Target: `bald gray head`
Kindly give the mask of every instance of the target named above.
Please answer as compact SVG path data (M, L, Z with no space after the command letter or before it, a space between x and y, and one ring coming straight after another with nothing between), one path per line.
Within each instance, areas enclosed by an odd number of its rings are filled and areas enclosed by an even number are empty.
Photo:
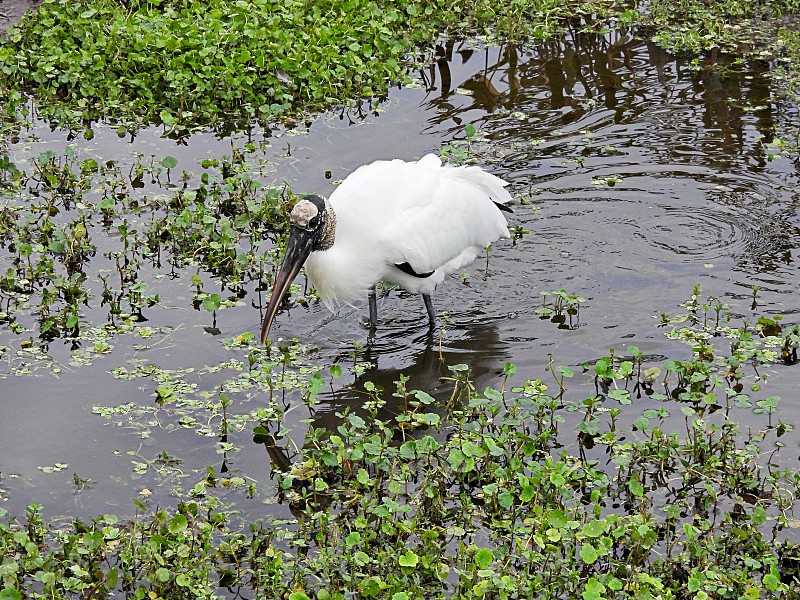
M336 215L327 199L322 196L314 194L310 194L305 196L297 202L290 214L290 222L292 226L312 234L314 240L313 251L323 251L328 249L333 245L335 238Z

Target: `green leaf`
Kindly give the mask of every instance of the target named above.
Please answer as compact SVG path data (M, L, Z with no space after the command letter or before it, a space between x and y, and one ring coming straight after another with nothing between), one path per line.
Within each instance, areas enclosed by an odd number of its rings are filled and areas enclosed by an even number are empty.
M654 381L661 373L661 369L658 367L650 367L645 369L643 373L644 377L646 381Z
M221 299L220 295L215 293L207 296L203 301L203 306L206 311L211 312L215 311L219 309L221 304Z
M584 525L582 531L582 535L589 538L594 538L598 537L603 534L606 530L607 524L605 520L593 520Z
M93 531L88 531L83 536L83 542L86 547L90 550L94 550L100 547L103 541L103 536L99 532Z
M607 582L608 588L614 591L618 591L623 589L624 585L623 581L615 577L611 577Z
M627 405L631 405L630 391L623 389L613 389L608 392L608 397L614 400L617 400L620 404Z
M86 159L82 161L81 166L81 172L84 174L96 173L99 169L99 163L95 159Z
M169 169L174 168L178 164L178 160L174 157L169 155L162 159L161 164L164 168Z
M780 577L774 565L771 568L770 573L763 575L762 582L768 590L773 591L777 590L781 585Z
M325 388L325 381L320 373L316 371L309 379L307 385L308 393L313 396L315 396ZM356 427L363 428L365 424L364 420L360 417L356 415L350 415L349 417L350 423Z
M599 557L599 556L596 550L591 544L586 543L582 545L580 552L580 556L584 563L589 564L593 564Z
M601 358L596 361L594 369L597 375L603 376L607 373L610 368L611 363L610 359L606 358Z
M605 592L606 588L599 580L594 577L592 577L588 580L582 595L583 600L602 600L602 593Z
M600 430L600 423L599 419L592 419L588 421L581 421L576 428L578 431L590 436L593 437L598 435Z
M401 567L414 567L418 564L419 558L413 551L409 550L404 554L399 556L398 561Z
M187 530L188 526L188 520L184 515L180 514L176 514L171 520L169 526L169 532L173 534L181 533Z
M173 125L176 121L176 119L169 110L165 108L161 110L159 114L159 118L163 124L168 126Z
M555 370L565 378L571 378L574 376L574 372L571 368L564 366L557 366Z
M416 449L416 440L409 440L401 445L398 452L399 456L406 459L413 460L417 456Z
M519 498L521 502L526 503L531 501L535 495L537 488L533 485L528 484L522 487Z
M356 480L362 485L368 485L370 482L370 477L368 473L364 468L360 468L356 476Z
M568 520L563 510L559 509L555 509L550 512L547 517L547 521L550 526L554 528L559 529L565 527L568 521Z
M17 590L9 588L4 588L6 589L0 590L0 600L21 600L22 596Z
M765 522L767 518L767 514L765 508L762 506L756 506L753 510L752 517L753 523L757 525L761 525Z
M503 398L502 393L490 387L487 387L484 392L484 396L488 399L495 402L502 402Z
M239 63L245 63L249 61L252 57L251 53L247 47L244 47L236 56L236 61Z
M416 390L410 393L423 404L429 404L437 402L431 395L423 391Z
M441 421L441 416L435 413L430 412L419 416L419 421L429 426L433 426L438 425Z
M476 552L475 557L476 563L480 569L486 569L492 562L494 558L492 553L489 549L483 548Z

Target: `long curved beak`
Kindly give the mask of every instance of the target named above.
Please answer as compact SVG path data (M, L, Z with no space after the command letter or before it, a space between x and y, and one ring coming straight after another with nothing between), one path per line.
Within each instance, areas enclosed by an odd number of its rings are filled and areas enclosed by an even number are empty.
M276 276L272 293L267 308L261 331L261 343L265 344L271 325L278 311L282 300L290 286L313 249L315 241L314 233L292 226L285 256Z

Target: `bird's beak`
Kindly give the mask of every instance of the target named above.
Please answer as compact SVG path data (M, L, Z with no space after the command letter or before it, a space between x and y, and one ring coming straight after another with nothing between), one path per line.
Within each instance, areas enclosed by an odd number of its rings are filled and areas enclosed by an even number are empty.
M261 344L265 343L272 323L284 296L303 265L313 249L315 241L314 233L292 226L285 256L276 276L272 293L266 311L266 315L262 325L261 338Z

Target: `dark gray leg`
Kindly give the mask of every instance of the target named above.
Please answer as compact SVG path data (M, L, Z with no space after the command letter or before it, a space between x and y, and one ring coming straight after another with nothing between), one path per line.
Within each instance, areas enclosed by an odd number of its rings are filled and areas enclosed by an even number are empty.
M435 327L436 321L435 312L432 303L430 295L426 294L421 294L429 317L429 323L430 327Z
M375 285L371 287L368 297L369 300L370 328L373 329L377 328L377 305Z

